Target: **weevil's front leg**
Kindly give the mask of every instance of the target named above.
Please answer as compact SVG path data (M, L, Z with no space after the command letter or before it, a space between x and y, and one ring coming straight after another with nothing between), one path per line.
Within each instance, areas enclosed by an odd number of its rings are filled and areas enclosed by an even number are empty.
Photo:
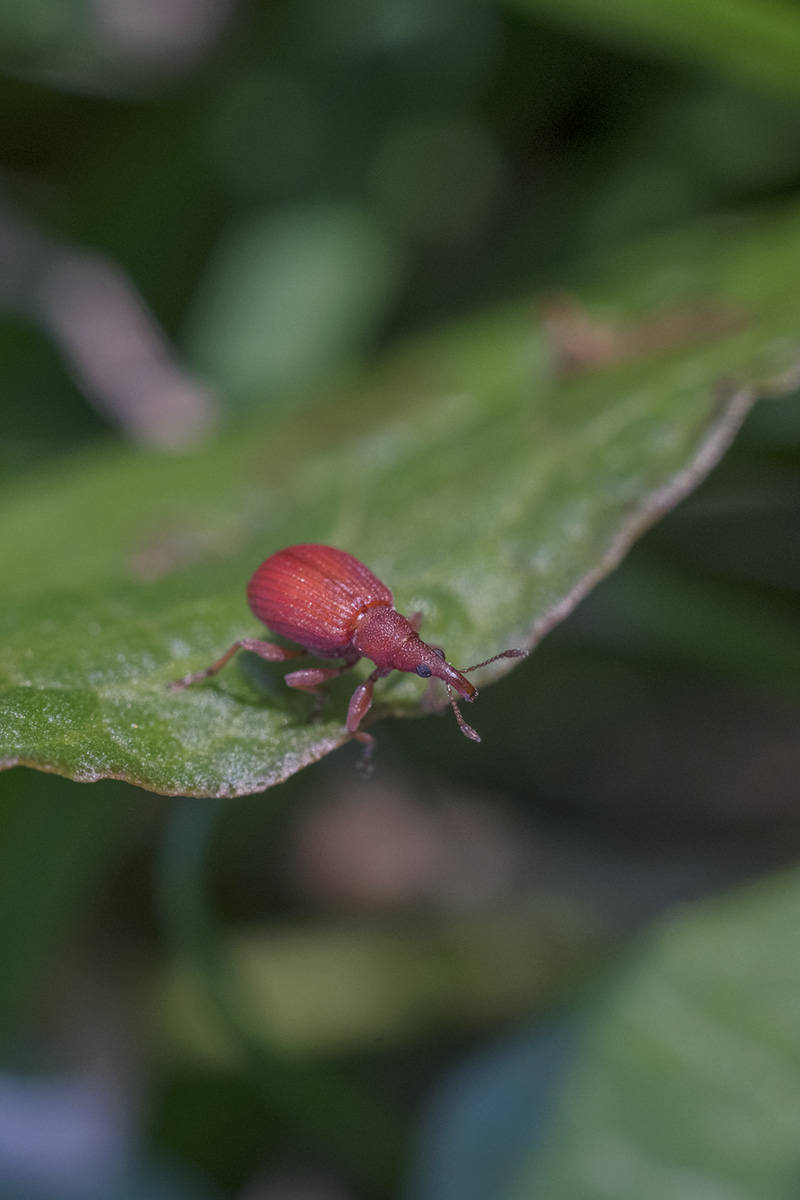
M374 772L374 756L376 744L376 740L374 736L364 731L359 730L352 734L354 739L362 743L363 749L356 763L356 769L367 778Z
M376 668L366 680L356 688L350 701L347 718L347 728L353 737L363 745L363 751L356 765L358 770L368 777L374 769L373 760L376 742L372 735L359 729L359 725L371 706L373 696L374 682L388 672Z
M283 661L308 654L305 650L285 648L272 643L254 639L243 639L233 644L225 654L210 666L202 670L188 674L181 679L173 681L170 686L176 691L216 674L221 668L225 666L240 649L248 650L268 661Z
M371 706L373 696L374 682L388 672L377 667L364 682L357 687L352 696L349 705L346 724L349 732L366 744L366 739L372 735L357 734L358 727Z

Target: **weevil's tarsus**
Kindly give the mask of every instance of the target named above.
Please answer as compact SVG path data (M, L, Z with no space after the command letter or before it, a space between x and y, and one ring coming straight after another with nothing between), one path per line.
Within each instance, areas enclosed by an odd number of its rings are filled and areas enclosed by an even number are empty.
M376 765L374 760L376 745L376 740L374 736L364 731L359 730L353 733L353 738L362 744L363 749L356 762L356 770L366 778L370 777L373 773Z

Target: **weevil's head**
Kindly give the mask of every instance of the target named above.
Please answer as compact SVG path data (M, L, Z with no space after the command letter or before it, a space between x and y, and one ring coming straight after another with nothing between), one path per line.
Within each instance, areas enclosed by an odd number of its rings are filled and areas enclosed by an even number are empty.
M446 686L449 700L460 729L465 736L474 741L480 741L480 737L474 729L465 722L453 695L455 691L464 700L473 701L478 693L474 685L459 671L447 662L442 649L424 642L416 636L407 640L398 650L394 664L395 669L416 673L423 678L436 678L442 680Z
M472 701L477 695L477 689L463 674L447 662L443 651L440 647L432 646L417 638L404 644L398 657L403 663L395 662L396 669L413 672L423 678L438 678L455 691L463 700Z
M438 678L445 684L450 702L462 733L473 741L480 741L479 735L464 721L453 695L454 691L464 700L473 701L478 693L474 685L459 671L448 663L442 649L422 641L409 621L389 605L374 605L359 615L352 644L354 651L371 659L384 674L393 669L416 674L423 678Z
M423 678L437 678L456 691L463 699L471 701L477 696L477 690L464 675L447 662L442 649L422 641L409 621L391 606L382 604L371 606L358 616L353 641L354 650L372 660L381 669L415 673Z
M412 671L424 678L440 678L445 684L451 705L462 733L473 741L481 741L479 735L464 720L453 695L454 690L463 700L472 701L477 697L477 689L465 676L472 671L501 659L526 657L527 651L516 649L503 651L484 661L459 671L447 662L442 649L423 642L416 636L403 644L402 651L402 662L394 662L396 669Z

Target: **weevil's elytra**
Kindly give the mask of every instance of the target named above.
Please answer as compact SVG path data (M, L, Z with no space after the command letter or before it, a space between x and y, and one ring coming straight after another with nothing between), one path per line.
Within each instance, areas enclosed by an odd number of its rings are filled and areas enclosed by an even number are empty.
M460 671L448 663L441 648L428 645L418 635L421 613L407 619L394 608L392 592L361 562L345 551L319 544L291 546L270 556L257 568L248 585L247 598L254 615L273 632L297 644L298 650L255 639L241 639L211 666L174 682L173 686L180 689L218 672L240 648L250 650L268 661L283 661L310 654L317 657L343 660L342 666L301 668L284 676L287 686L318 694L320 685L352 668L363 656L375 663L375 671L354 690L348 709L347 730L371 752L375 738L358 728L371 705L375 681L395 670L443 680L460 729L471 740L480 741L479 735L465 722L452 693L473 702L478 692L465 675L500 658L525 657L526 651L510 649Z
M322 657L331 658L343 657L352 642L356 622L362 613L375 604L392 608L393 598L391 591L354 557L342 551L322 545L303 545L288 548L267 558L255 572L248 585L247 596L251 611L272 631Z

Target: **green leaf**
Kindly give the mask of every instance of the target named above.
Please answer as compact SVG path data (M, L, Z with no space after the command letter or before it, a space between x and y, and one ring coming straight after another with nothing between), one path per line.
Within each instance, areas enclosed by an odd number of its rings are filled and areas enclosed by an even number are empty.
M514 1199L640 1200L644 1196L667 1200L713 1197L717 1200L786 1200L796 1196L800 1177L800 1026L797 1019L800 971L796 942L800 908L800 879L796 872L696 908L690 915L668 923L617 982L591 1021L579 1066L570 1072L548 1142L520 1177Z
M677 62L695 64L729 78L756 85L778 94L796 98L800 92L800 18L792 6L753 0L605 0L601 5L595 0L505 0L514 7L607 40L639 54L646 52Z
M87 781L112 775L164 793L222 796L258 792L346 741L343 720L353 681L338 680L321 724L308 724L310 698L284 688L281 668L244 655L211 681L183 693L170 692L169 681L211 662L236 639L258 632L244 599L245 582L259 561L279 547L302 541L328 542L352 551L393 588L400 611L423 611L425 635L462 666L514 645L532 646L617 564L636 536L696 485L723 452L752 400L751 388L787 388L797 373L800 218L794 213L758 223L735 221L696 228L621 252L587 270L578 293L593 314L622 324L623 340L651 347L605 368L562 377L529 302L415 342L396 354L364 385L268 426L255 426L195 454L175 459L110 448L25 477L7 488L0 505L0 555L4 564L0 618L0 762L24 763ZM422 681L404 674L379 683L375 713L418 712ZM483 671L482 684L510 669L507 660Z

